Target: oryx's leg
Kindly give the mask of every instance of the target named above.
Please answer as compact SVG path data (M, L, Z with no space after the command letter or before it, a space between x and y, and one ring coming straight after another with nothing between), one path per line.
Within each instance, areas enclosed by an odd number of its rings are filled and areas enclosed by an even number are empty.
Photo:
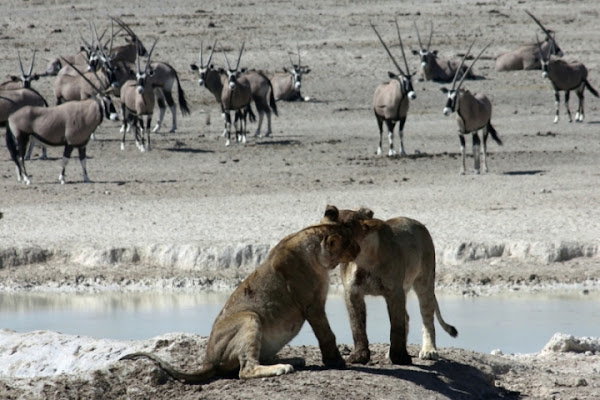
M482 148L482 153L481 151L483 167L483 172L486 173L488 172L487 159L487 141L489 133L488 126L486 125L487 126L483 128L482 139L482 144L481 142Z
M128 121L131 117L127 111L125 105L123 104L122 103L121 108L123 118L123 122L121 126L120 133L122 133L121 150L125 150L125 137L127 129L126 128L128 124Z
M559 121L559 108L560 100L559 93L556 89L554 92L555 98L555 106L556 110L555 114L555 118L553 122L556 123Z
M226 141L225 146L229 146L231 142L231 117L230 112L225 112L225 129L222 136L227 138Z
M156 101L159 109L159 115L158 120L153 130L153 132L158 132L162 124L166 110L165 98L163 90L160 88L155 88L154 91L156 97Z
M406 121L406 117L404 117L400 119L399 124L399 139L400 143L399 145L400 151L400 155L402 156L406 156L406 153L404 149L403 142L403 129Z
M578 97L579 102L578 103L578 108L575 119L576 122L583 122L584 118L584 92L585 88L584 84L582 84L581 88L576 91L576 93Z
M464 134L459 133L460 147L462 162L460 173L462 175L466 174L465 173L466 166L465 165L466 161L465 146L465 139L463 135Z
M150 131L151 122L153 114L150 114L146 116L146 123L143 132L145 132L147 136L147 145L146 147L147 151L151 151L151 146L150 137L151 129ZM143 120L140 121L143 123Z
M376 153L377 155L381 155L382 153L382 143L383 123L383 119L376 115L377 122L379 131L379 144Z
M260 137L260 131L261 129L264 116L264 111L263 111L258 107L257 106L258 118L258 125L256 130L254 134L254 137Z
M473 133L472 131L472 147L474 162L474 174L480 174L480 139L478 133L478 131L474 131Z
M167 104L172 115L172 126L170 130L170 133L174 133L176 131L177 127L177 108L171 92L172 91L164 91L164 94Z
M17 153L16 164L17 178L20 183L22 179L24 183L28 185L30 184L30 180L26 172L25 165L25 150L28 146L29 140L30 140L29 135L25 134L20 134L17 139Z
M86 183L90 183L91 181L88 176L87 174L86 165L86 146L80 146L82 147L78 147L79 158L82 169L82 171L83 181Z
M388 156L392 156L396 154L396 151L394 150L393 141L393 134L395 126L395 121L386 119L385 121L388 132L389 147Z
M33 150L36 144L32 139L29 144L27 152L25 156L25 160L30 160ZM46 146L42 145L44 144L38 144L41 148L41 154L39 158L41 160L46 160L47 158L47 153Z
M566 90L565 93L564 97L565 99L565 106L569 120L569 122L572 122L572 118L570 109L569 105L570 91Z
M70 145L65 145L63 153L62 161L62 165L61 172L59 176L59 180L61 184L65 184L65 170L74 147ZM80 152L80 156L81 158L81 154Z

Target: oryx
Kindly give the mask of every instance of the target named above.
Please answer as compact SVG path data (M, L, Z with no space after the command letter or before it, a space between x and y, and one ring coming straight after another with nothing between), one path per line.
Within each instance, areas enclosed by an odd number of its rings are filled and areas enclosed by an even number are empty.
M13 96L9 95L3 97L10 103L4 102L0 103L0 119L0 126L4 126L10 113L15 111L19 108L26 105L30 105L46 107L47 103L40 93L34 90L17 91ZM39 79L40 75L33 73L36 51L34 50L28 73L24 72L22 61L18 51L18 60L20 73L19 77L11 75L11 80L0 85L0 92L6 90L31 89L31 82ZM31 141L25 159L29 160L33 151L34 141ZM39 159L47 159L47 154L46 147L42 145L42 153Z
M81 34L80 36L84 46L80 46L80 51L73 55L59 56L51 60L48 64L44 75L54 76L58 74L61 69L71 65L77 66L79 68L85 68L89 71L94 70L97 65L96 45L94 43L93 30L92 33L92 39L91 43L85 40ZM91 30L91 21L89 24Z
M426 47L423 46L417 25L414 20L414 26L416 31L420 49L419 51L413 50L413 55L420 55L421 64L420 73L424 81L432 81L444 83L452 81L452 80L458 71L460 79L466 72L466 79L475 79L476 77L471 70L467 73L467 68L466 65L459 69L460 62L452 60L447 60L438 58L438 50L430 50L431 43L433 32L433 23L430 24L430 32L428 42Z
M77 148L79 152L79 158L81 163L84 182L90 182L86 169L86 147L91 135L100 124L105 116L113 121L117 119L116 111L109 96L104 92L96 88L96 96L90 99L68 102L52 107L24 106L9 116L6 137L7 147L16 166L18 180L29 184L30 180L26 172L24 158L26 148L31 135L48 146L64 146L61 172L59 176L59 181L64 184L65 180L65 168L73 149Z
M481 142L478 135L478 130L483 130L483 144L481 149L483 154L483 168L484 172L488 172L487 161L487 152L486 145L488 134L500 145L503 145L491 123L492 109L492 105L489 99L485 95L477 93L473 93L461 87L466 75L464 74L456 86L458 73L452 82L452 89L441 88L442 92L447 94L447 101L442 113L447 116L456 111L456 118L458 125L458 132L461 146L462 164L460 173L465 174L465 140L464 135L472 133L472 148L474 160L474 174L480 174L480 146ZM489 45L482 50L469 67L470 70ZM469 54L474 42L473 42L464 56L461 62L461 66Z
M587 80L588 72L587 68L582 63L575 61L569 62L551 56L552 52L552 47L549 48L547 52L543 50L538 38L536 37L537 43L542 57L541 61L542 65L542 76L549 79L553 87L555 98L556 111L554 123L559 122L559 91L565 91L564 100L569 122L572 122L571 112L568 104L571 90L574 90L578 97L579 103L575 119L576 122L582 122L584 118L584 92L586 88L596 97L600 97L598 91L591 86Z
M371 26L375 32L380 41L399 73L388 72L388 76L392 80L388 83L378 85L374 93L373 100L373 107L379 130L379 144L377 150L377 155L382 154L382 145L383 123L385 121L388 132L389 145L390 145L388 156L392 156L396 154L393 144L393 133L396 122L399 122L400 155L406 155L403 144L403 131L409 107L409 99L414 100L416 97L412 84L412 76L409 70L401 38L397 18L395 21L399 42L406 69L405 73L395 59L373 24Z
M532 70L537 69L541 69L541 53L535 42L531 44L524 45L514 50L504 53L497 57L495 64L496 71ZM541 46L543 52L547 52L552 48L552 54L562 58L563 53L557 44L554 35L542 25L540 21L528 11L524 11L536 22L536 24L542 29L546 36Z
M111 35L109 54L111 58L114 62L118 62L123 61L132 64L136 62L136 57L143 57L148 55L148 53L141 41L128 25L124 23L121 19L114 17L109 17L115 22L124 30L125 30L130 37L126 38L127 44L119 46L113 47L112 42L114 35Z
M271 118L271 110L277 117L278 113L276 102L274 96L274 91L271 82L267 76L260 71L251 70L242 75L247 79L250 85L252 98L256 107L258 114L258 124L254 136L259 138L264 116L266 113L267 119L267 129L264 135L266 138L272 133Z
M139 55L136 59L136 63L137 71L135 80L129 80L122 85L120 91L121 106L123 118L129 126L133 125L136 144L140 151L151 150L150 135L150 126L153 114L155 103L155 96L150 80L154 72L151 66L150 59L155 46L158 39L156 39L148 55L144 69L141 69ZM124 146L125 136L128 129L124 126L121 128L123 133L121 145L121 150L124 150ZM145 144L144 134L147 134L147 144ZM141 135L138 133L141 127Z
M302 84L302 75L307 74L311 71L309 67L301 65L301 58L298 43L297 48L298 61L296 65L292 60L289 51L288 53L288 57L290 61L291 68L283 67L284 73L275 73L270 79L273 89L273 93L275 101L283 100L286 101L306 101L311 100L307 97L303 97L300 92Z
M234 126L239 119L239 129L235 126L236 132L236 141L240 141L245 144L246 142L246 120L250 107L250 103L252 99L252 91L248 79L242 75L243 70L239 69L240 62L245 43L242 43L237 62L234 68L231 67L224 51L223 52L224 58L226 65L225 74L221 75L221 79L223 87L221 94L221 101L222 109L225 114L225 126L224 135L227 134L226 146L230 146L231 129L232 125L230 111L236 111Z
M27 73L25 73L21 59L19 50L18 53L18 59L20 74L19 76L14 75L10 75L10 80L6 82L0 84L0 90L6 90L22 88L31 88L31 82L39 79L42 75L36 74L38 73L33 73L33 69L35 60L36 50L34 50L31 62L29 69Z

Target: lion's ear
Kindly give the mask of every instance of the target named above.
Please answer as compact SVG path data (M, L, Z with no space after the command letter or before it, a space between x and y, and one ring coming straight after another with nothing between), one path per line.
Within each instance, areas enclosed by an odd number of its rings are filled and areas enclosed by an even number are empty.
M376 219L370 219L366 220L361 220L360 222L363 233L366 235L376 231L379 230L384 223L383 221Z
M365 207L361 207L358 211L358 213L367 218L373 218L374 212L370 209Z
M337 252L341 244L342 240L342 239L341 235L337 234L331 234L333 235L328 235L324 240L325 248L328 252L333 253Z
M339 217L339 211L337 207L332 205L327 205L326 208L324 215L324 219L325 218L332 222L337 222Z

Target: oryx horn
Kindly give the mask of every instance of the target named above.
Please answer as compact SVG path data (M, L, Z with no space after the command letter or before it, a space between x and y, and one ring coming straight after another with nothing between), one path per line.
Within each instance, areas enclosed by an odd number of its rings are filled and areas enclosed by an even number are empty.
M59 57L77 72L98 94L104 95L105 93L101 91L78 69L71 63L63 57Z
M398 70L402 75L405 75L401 68L391 53L389 49L376 29L372 22L370 22L370 24L372 28L375 32L380 41L387 53L390 58Z
M470 52L471 49L475 42L475 40L473 40L467 51L463 57L460 64L455 73L455 75L452 82L451 90L455 90L455 86L456 80L460 71L461 71L462 67L463 66L466 59L466 58ZM461 81L462 83L462 78Z
M548 38L551 38L550 31L546 29L536 17L528 11L526 9L525 11L536 23L546 34Z
M399 26L397 20L397 18L395 18L395 22L397 30L398 37L401 50L405 65L407 75L410 75L410 73L407 61L405 54L401 37L400 32Z
M469 67L464 73L461 78L461 79L458 84L456 90L459 90L464 80L471 70L473 66L477 61L480 57L491 44L491 42L490 42L483 48L474 60L470 65Z

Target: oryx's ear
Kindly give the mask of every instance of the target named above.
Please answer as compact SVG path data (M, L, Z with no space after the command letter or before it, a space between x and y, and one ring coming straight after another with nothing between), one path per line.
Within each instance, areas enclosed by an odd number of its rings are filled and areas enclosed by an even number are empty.
M305 69L303 71L304 74L307 74L311 72L311 69L307 67L305 67Z
M337 207L332 205L327 205L326 208L323 219L327 219L329 221L333 222L337 222L339 217L339 211Z
M361 207L357 212L366 218L371 219L369 218L373 218L374 212L370 209L365 207Z
M196 71L200 68L195 64L190 64L190 69L194 71Z
M86 47L82 46L81 45L79 50L82 51L86 51L87 53L87 51Z
M40 75L36 73L37 74L33 74L31 77L31 80L38 80L40 77Z
M390 71L388 71L388 74L389 78L396 78L397 76L396 74Z
M446 94L450 91L445 87L441 87L440 90L445 94Z
M438 50L434 50L433 52L432 50L432 54L436 56L437 56L438 52Z
M412 50L412 54L415 55L420 55L420 52L416 50Z
M287 73L288 71L288 70L285 66L281 69L283 69L283 71Z
M21 78L13 75L10 75L10 80L14 82L22 81L21 80Z
M218 71L219 73L223 73L226 71L224 69L220 67L219 69L218 67Z
M247 68L243 67L245 68L241 68L240 72L242 73L246 73L248 71Z

